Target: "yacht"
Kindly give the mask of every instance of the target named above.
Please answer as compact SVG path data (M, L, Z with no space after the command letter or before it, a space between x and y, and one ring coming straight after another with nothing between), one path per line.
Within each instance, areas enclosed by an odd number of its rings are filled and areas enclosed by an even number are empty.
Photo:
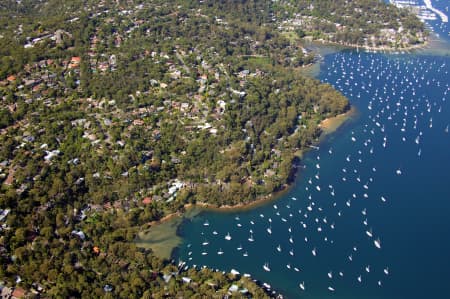
M299 287L303 290L305 290L305 286L304 282L301 282L299 285Z
M366 234L370 237L372 237L373 236L372 231L372 229L368 230L367 229Z
M277 247L277 251L280 252L281 252L281 246L279 244Z
M247 251L243 253L243 256L245 257L249 256L248 255Z
M312 255L315 256L316 256L317 252L316 254L316 248L313 248L312 251Z
M227 233L227 235L225 237L226 240L231 240L231 237L229 233Z
M218 255L222 255L224 253L221 248L220 248L218 252L217 253Z
M268 227L267 230L268 233L271 234L272 234L272 232L271 227Z
M241 244L240 246L239 244L239 247L237 247L238 252L239 251L243 249Z
M379 238L375 240L374 241L375 248L376 246L379 250L381 247L380 239Z
M209 223L207 219L203 224L205 226L209 226Z
M268 263L266 263L263 265L263 269L268 272L270 272L270 269Z
M254 242L254 239L252 233L248 239L249 242Z
M335 290L333 287L329 286L328 289L329 291L334 292Z

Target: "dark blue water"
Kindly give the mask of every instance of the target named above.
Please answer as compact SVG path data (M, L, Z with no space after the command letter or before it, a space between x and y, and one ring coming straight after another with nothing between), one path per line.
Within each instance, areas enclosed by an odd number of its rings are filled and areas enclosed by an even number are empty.
M348 97L359 112L335 133L320 144L320 150L308 152L303 161L304 166L291 190L277 201L250 211L231 213L205 212L183 224L180 229L184 242L178 252L178 257L190 266L208 266L221 271L237 270L269 284L288 298L448 298L450 291L450 136L446 129L450 123L450 57L418 55L391 55L349 51L344 51L325 56L319 79L334 86ZM270 273L262 268L265 262L270 268ZM378 238L381 249L374 246ZM224 239L228 232L232 240ZM304 292L298 285L304 282Z

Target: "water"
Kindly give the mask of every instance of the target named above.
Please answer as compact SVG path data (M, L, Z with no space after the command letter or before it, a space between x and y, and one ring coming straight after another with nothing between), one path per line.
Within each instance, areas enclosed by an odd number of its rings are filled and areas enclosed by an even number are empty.
M345 51L325 56L318 79L331 84L346 95L358 110L358 114L320 144L320 150L308 152L303 161L304 166L291 190L276 201L253 210L230 213L205 212L184 223L179 229L184 241L176 255L190 266L206 266L223 271L238 270L268 284L289 298L446 298L450 292L450 216L450 177L447 170L450 165L450 134L445 131L450 122L450 57L406 54L402 55L377 54L352 51ZM377 248L374 242L379 237L381 248ZM265 262L270 268L270 273L262 268ZM302 281L306 287L304 292L298 286ZM224 239L229 232L231 240Z

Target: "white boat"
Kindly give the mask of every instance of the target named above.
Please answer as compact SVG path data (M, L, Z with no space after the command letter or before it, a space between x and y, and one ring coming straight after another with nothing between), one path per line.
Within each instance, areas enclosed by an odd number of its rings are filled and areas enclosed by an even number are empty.
M204 246L208 245L210 243L206 240L201 244Z
M375 248L376 246L379 250L381 247L380 239L379 238L375 240L374 241Z
M334 292L335 290L333 287L329 286L328 289L329 291Z
M299 268L295 267L294 266L294 270L297 272L301 271L300 270Z
M277 251L280 252L281 252L281 246L279 244L277 247Z
M293 250L290 250L289 253L291 256L294 256L294 254Z
M217 253L218 255L222 255L224 253L221 248L220 248L218 252Z
M209 253L205 252L202 252L202 255L207 255Z
M327 274L330 279L332 279L333 276L332 271L329 271Z
M217 235L218 234L217 231L213 231L213 235Z
M301 282L299 285L300 288L304 291L305 290L305 286L304 282Z
M244 257L247 257L248 255L247 251L246 253L245 251L243 254Z
M358 283L359 281L361 284L362 280L361 276L358 276L357 281L358 279Z
M239 244L239 247L237 247L238 252L239 251L243 249L241 244L240 246Z
M252 233L248 239L249 242L254 242L254 239Z
M389 268L387 267L382 271L387 275L389 275Z
M226 240L231 240L232 239L229 233L227 233L227 235L225 237Z
M291 269L291 265L289 264L288 264L285 266L289 269Z
M207 219L203 224L205 226L209 226L209 223Z
M266 229L269 234L273 234L272 233L271 227L269 227Z
M289 241L292 245L294 242L292 236L289 238Z
M266 263L263 265L263 269L268 272L270 272L270 269L268 263Z
M400 169L397 169L396 172L397 175L401 175L402 173Z
M316 256L317 252L316 253L316 248L313 248L312 251L312 255L315 256Z
M367 229L366 234L370 237L372 237L373 236L372 231L372 229L368 230Z

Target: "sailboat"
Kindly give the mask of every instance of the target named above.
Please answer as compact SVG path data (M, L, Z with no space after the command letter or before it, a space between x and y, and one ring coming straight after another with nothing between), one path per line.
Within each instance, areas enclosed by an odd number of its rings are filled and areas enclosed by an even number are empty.
M248 239L249 242L254 242L254 239L252 233Z
M227 235L225 237L226 240L231 240L231 237L229 233L227 233Z
M217 253L218 255L222 255L224 253L221 248L220 248L218 252Z
M375 240L374 241L375 248L376 246L379 250L381 247L380 239L379 238Z
M270 269L268 263L266 263L263 265L263 269L268 272L270 272Z
M300 288L304 291L305 290L305 286L304 282L301 282L299 285Z

